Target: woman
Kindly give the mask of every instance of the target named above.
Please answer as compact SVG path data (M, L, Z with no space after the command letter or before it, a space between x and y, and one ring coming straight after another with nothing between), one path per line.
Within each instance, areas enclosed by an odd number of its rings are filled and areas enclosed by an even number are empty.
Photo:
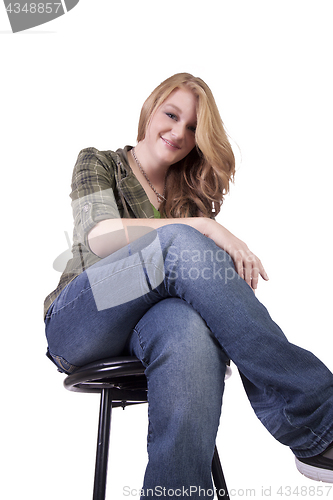
M158 487L174 490L194 486L208 492L212 487L210 469L221 408L226 363L230 358L239 368L247 395L259 419L274 436L294 452L298 469L311 478L333 482L333 375L314 355L290 343L254 294L260 276L267 281L267 275L260 261L245 244L213 219L219 210L234 174L234 157L211 91L202 80L186 73L174 75L155 89L142 108L140 119L137 145L122 150L101 152L91 148L81 151L74 169L71 193L74 219L73 259L69 262L57 288L45 301L46 329L50 357L62 372L70 373L77 367L98 359L130 353L138 357L146 367L149 402L148 464L144 481L145 492Z

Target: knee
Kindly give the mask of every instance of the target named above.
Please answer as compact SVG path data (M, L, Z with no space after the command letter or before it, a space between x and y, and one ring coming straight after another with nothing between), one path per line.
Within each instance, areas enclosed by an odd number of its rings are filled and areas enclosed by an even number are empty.
M181 299L175 298L168 298L158 303L149 310L136 326L134 333L140 346L141 356L144 362L149 365L156 361L171 365L181 367L188 372L199 369L201 373L207 370L211 371L219 368L226 363L227 357L219 344L201 317L191 306Z
M202 233L190 226L183 224L171 224L158 229L158 236L167 269L171 270L176 265L180 264L189 271L191 276L191 269L194 277L197 276L198 270L202 269L206 269L206 275L202 276L206 280L210 270L216 263L219 267L224 266L234 269L233 261L229 254L224 250L216 245L212 239L206 237Z
M162 248L167 248L178 245L182 248L192 248L194 244L195 247L199 246L208 239L200 232L196 229L186 224L177 223L175 224L165 225L157 230L158 236L161 243Z

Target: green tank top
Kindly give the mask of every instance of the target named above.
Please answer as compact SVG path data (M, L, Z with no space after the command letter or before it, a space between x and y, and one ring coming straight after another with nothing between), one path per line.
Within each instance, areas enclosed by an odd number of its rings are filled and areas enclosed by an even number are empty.
M154 214L154 218L161 218L161 214L160 213L154 206L154 205L151 204L153 209Z

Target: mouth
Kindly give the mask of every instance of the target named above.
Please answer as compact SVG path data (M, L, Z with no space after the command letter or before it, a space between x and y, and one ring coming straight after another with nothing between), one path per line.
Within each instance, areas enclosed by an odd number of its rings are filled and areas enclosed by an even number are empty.
M161 137L164 142L169 146L174 149L180 149L180 147L176 144L172 142L165 139L166 138Z

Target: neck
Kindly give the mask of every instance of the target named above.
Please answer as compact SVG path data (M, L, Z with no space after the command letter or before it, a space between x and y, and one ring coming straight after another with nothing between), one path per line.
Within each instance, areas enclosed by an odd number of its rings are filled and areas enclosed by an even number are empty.
M135 147L135 152L139 161L140 161L142 167L152 183L159 185L164 184L167 170L169 168L169 164L164 164L158 163L144 143L144 141L140 141Z
M155 205L157 200L158 205L164 200L165 190L165 175L160 182L161 175L155 176L150 174L148 175L146 170L141 163L137 155L136 148L133 148L128 156L129 161L132 169L134 173L145 190L151 202ZM153 173L157 173L157 169L155 169L150 172Z

